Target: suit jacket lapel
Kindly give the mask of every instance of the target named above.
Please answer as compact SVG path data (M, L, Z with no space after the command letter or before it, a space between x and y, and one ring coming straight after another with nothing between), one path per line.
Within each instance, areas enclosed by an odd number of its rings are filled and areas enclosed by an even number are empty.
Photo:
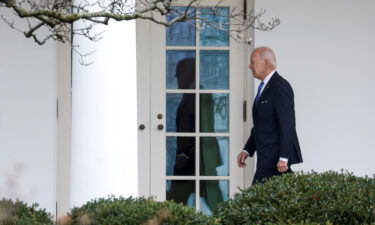
M268 92L271 90L273 82L278 78L279 75L276 70L275 72L271 78L268 82L261 94L257 103L254 100L253 109L253 118L255 115L255 111L256 113L257 108L256 106L263 100L266 95L267 97Z

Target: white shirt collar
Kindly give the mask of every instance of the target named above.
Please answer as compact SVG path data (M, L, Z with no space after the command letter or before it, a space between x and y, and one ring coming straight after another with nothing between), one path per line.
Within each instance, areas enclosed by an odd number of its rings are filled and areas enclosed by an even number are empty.
M267 84L274 74L276 70L274 70L266 76L263 81L264 84L262 88L261 87L261 92L259 93L262 93L265 88Z
M276 70L274 70L266 76L263 81L265 87L267 84L274 74Z

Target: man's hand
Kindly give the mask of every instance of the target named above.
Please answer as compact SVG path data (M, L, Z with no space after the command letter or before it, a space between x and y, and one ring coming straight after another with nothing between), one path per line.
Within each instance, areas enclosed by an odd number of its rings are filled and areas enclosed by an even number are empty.
M286 172L288 169L288 167L287 162L280 160L279 160L277 164L277 168L280 173Z
M244 168L246 165L245 160L247 159L248 155L246 152L243 151L239 153L237 157L237 163L240 168Z

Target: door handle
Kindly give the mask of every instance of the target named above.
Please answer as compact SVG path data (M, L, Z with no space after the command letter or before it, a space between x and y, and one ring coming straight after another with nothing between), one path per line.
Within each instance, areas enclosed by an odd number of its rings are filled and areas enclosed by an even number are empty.
M139 125L139 129L142 130L146 129L145 128L145 126L146 125L143 124Z
M164 126L161 124L160 124L156 127L160 130L163 130Z

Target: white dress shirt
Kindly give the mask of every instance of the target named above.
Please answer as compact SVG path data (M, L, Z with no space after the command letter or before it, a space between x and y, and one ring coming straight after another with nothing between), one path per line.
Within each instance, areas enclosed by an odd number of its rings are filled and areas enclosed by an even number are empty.
M261 96L261 94L269 81L272 77L274 74L276 70L274 70L266 76L263 81L264 84L260 92L260 95L258 96ZM280 159L281 161L288 162L288 159L286 158L280 157ZM249 155L249 154L246 150L242 150L245 152Z

